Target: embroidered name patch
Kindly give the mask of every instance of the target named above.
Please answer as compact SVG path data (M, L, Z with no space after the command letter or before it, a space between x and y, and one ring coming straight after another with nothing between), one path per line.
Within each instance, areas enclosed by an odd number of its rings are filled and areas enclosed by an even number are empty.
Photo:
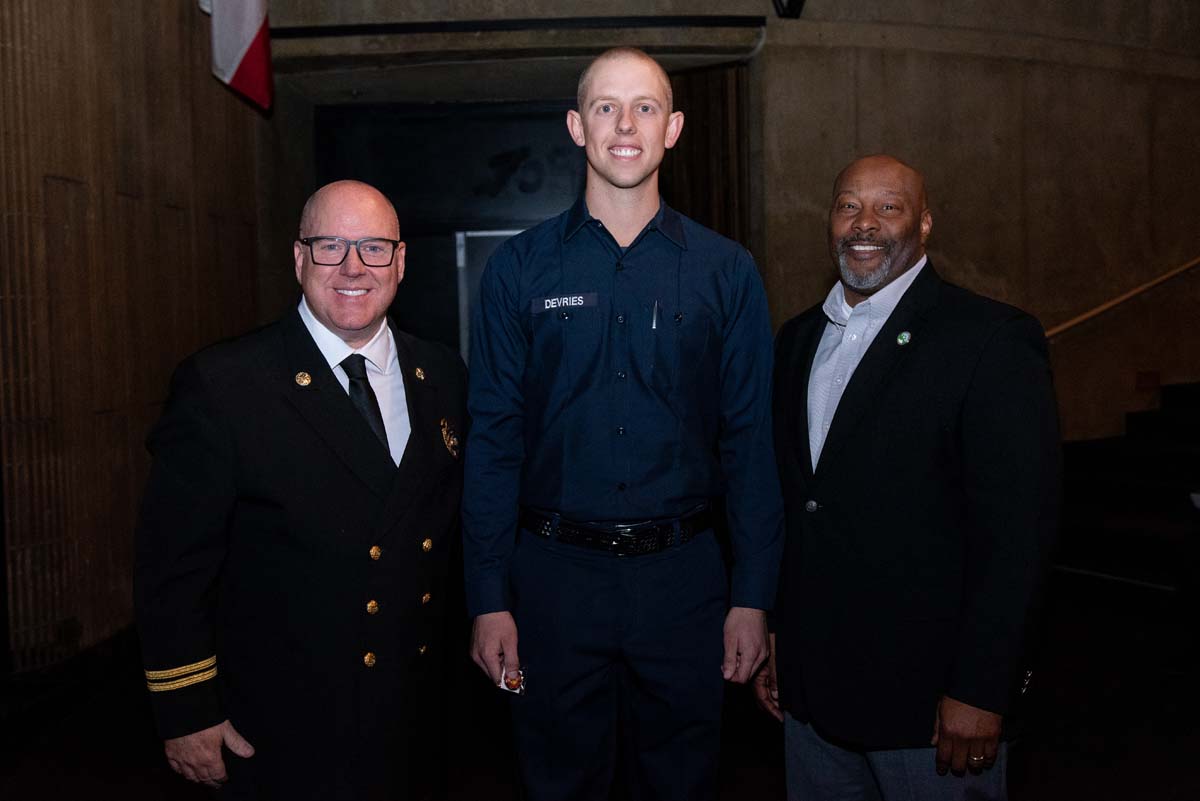
M531 310L533 314L537 314L558 309L585 307L595 307L597 303L597 293L583 293L532 299Z

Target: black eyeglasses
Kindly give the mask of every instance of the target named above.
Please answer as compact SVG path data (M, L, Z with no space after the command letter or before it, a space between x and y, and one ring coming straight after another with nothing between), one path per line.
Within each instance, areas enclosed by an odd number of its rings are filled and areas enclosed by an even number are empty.
M399 241L383 238L364 238L356 240L349 240L339 237L320 236L304 238L297 240L308 247L314 263L324 266L337 266L342 264L347 256L351 246L355 247L363 264L372 267L383 267L390 266Z

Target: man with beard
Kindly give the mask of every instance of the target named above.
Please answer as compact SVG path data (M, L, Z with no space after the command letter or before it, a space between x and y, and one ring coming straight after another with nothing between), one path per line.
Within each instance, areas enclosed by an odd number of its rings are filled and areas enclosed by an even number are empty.
M468 610L474 616L473 657L492 682L521 689L521 667L529 665L527 692L512 699L512 718L526 799L608 799L619 752L635 798L695 800L714 797L723 681L746 682L766 655L765 615L774 597L783 514L770 437L770 328L765 295L752 259L744 249L670 209L658 196L658 168L682 130L683 114L672 109L670 79L644 52L626 48L603 53L585 70L579 82L578 109L568 112L567 129L588 160L585 192L571 209L500 246L485 269L472 328L469 406L472 422L463 513ZM714 533L714 500L723 494L733 549L732 591Z
M774 402L776 451L785 500L787 534L774 627L772 659L754 679L760 704L784 723L789 799L1004 799L1005 717L1028 684L1026 637L1057 522L1060 461L1056 412L1043 330L1030 315L941 281L923 249L932 227L922 175L891 156L872 156L853 162L836 178L829 218L830 251L841 277L824 302L786 323L777 337Z

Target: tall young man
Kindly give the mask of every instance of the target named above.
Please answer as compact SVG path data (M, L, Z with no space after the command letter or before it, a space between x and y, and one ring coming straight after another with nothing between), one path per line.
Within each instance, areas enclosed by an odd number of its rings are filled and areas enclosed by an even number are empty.
M752 259L743 248L673 211L659 197L658 169L683 130L683 114L673 109L670 81L660 66L640 50L616 49L600 55L580 76L577 108L566 115L570 135L587 156L586 191L571 209L500 246L484 273L472 330L469 406L474 424L468 447L464 526L468 610L474 618L473 658L497 684L527 666L527 691L511 704L525 796L537 800L607 798L618 754L629 755L624 771L640 797L695 800L714 796L723 681L746 682L766 655L765 612L773 600L781 537L781 505L770 434L771 335L765 296ZM724 495L734 555L731 587L713 530L713 500Z

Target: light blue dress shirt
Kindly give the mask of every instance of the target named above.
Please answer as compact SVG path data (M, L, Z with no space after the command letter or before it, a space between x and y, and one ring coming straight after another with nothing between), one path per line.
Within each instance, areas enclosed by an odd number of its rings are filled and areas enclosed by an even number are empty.
M846 302L843 284L838 280L822 305L828 321L814 357L809 379L807 405L810 453L813 469L816 470L826 437L844 391L867 350L927 261L924 255L916 264L889 284L853 307Z

